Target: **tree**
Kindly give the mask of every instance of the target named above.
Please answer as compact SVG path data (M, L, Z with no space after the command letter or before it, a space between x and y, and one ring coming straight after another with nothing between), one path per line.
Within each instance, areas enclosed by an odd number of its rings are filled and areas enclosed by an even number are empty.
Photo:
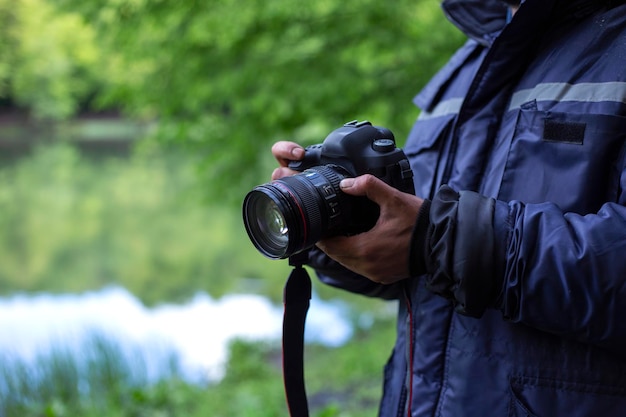
M436 0L399 0L391 4L373 0L324 0L303 3L290 0L214 0L202 2L191 0L103 0L95 3L76 0L57 0L69 10L78 11L98 35L98 44L109 53L100 63L105 67L109 86L100 97L104 103L123 106L131 115L154 118L158 123L157 136L166 141L188 147L201 158L202 171L214 197L239 200L244 190L259 182L259 171L269 175L269 144L279 139L292 139L307 144L321 142L331 130L352 119L367 119L391 129L402 142L418 112L410 105L411 98L461 42L461 35L445 22Z
M0 56L0 96L11 101L19 106L29 109L31 115L38 119L57 120L73 116L82 103L100 84L98 63L99 51L95 43L93 30L85 24L80 16L72 12L59 13L52 4L43 0L24 0L14 1L0 0L0 48L3 52Z

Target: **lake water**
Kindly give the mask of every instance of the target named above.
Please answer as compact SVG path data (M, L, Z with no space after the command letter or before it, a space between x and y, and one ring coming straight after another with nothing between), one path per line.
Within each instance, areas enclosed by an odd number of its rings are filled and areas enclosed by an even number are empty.
M236 337L257 340L278 340L282 335L282 306L276 306L262 296L241 294L215 299L201 292L184 304L165 304L151 308L146 307L131 293L121 287L110 287L99 291L80 294L54 295L47 294L0 297L0 353L12 355L28 363L53 347L67 348L79 355L86 338L96 332L119 344L122 349L140 351L149 369L158 370L166 353L174 353L178 358L182 371L189 379L218 380L223 376L223 367L227 358L227 344ZM314 297L309 312L305 337L307 341L337 346L346 342L352 335L352 328L346 316L346 308L343 304L324 302Z

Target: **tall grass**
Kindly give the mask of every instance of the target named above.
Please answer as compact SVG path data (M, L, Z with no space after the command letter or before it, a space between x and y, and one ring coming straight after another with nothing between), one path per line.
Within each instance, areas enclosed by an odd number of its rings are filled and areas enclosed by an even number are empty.
M112 405L131 406L136 393L162 381L182 379L176 355L172 352L163 356L158 376L149 370L140 349L131 347L123 350L119 341L112 340L99 333L92 333L76 349L62 344L46 348L30 359L25 359L6 352L1 355L0 378L0 417L83 415L77 413L101 411L106 416Z

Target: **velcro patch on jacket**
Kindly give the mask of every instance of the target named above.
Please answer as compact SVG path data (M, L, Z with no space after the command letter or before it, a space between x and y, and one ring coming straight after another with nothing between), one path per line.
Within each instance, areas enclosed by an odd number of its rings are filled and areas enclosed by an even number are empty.
M544 123L543 141L568 143L582 145L584 140L586 125L585 123L571 122L557 121L546 119Z

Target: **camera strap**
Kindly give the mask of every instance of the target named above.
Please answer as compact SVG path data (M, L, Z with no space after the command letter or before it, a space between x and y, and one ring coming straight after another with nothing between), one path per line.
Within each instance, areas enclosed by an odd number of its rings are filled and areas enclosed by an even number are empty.
M305 263L303 257L298 254L289 259L290 264L294 267L284 287L284 307L282 347L283 355L283 376L285 393L290 417L308 417L309 413L304 378L304 333L306 317L310 304L312 286L310 277L303 265Z

